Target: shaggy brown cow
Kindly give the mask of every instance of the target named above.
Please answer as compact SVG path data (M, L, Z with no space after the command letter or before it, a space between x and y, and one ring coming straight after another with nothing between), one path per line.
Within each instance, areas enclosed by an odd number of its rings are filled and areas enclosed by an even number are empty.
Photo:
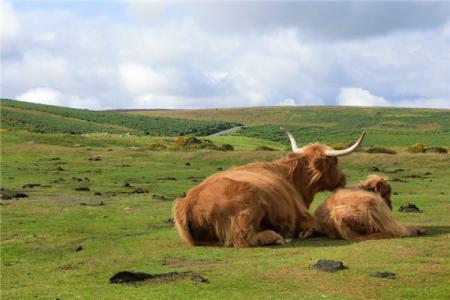
M321 226L322 233L329 237L334 239L359 240L414 236L422 234L424 230L420 228L411 226L403 226L397 223L392 213L392 204L390 198L391 192L391 188L386 178L374 175L371 175L356 188L348 188L342 189L331 195L316 209L315 214Z
M271 163L254 163L231 169L211 176L189 191L186 197L179 199L174 206L173 213L177 229L182 239L191 245L212 245L242 247L248 247L272 244L283 244L295 237L305 238L311 235L315 230L319 230L319 225L315 218L307 211L315 194L322 190L332 190L345 184L345 176L339 169L337 157L351 153L363 141L364 133L354 145L344 150L332 150L322 144L312 144L299 149L292 135L287 131L294 152L279 160Z

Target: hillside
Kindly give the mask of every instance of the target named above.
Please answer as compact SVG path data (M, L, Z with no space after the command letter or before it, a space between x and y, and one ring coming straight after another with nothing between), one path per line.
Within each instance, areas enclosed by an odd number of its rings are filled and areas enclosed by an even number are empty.
M178 118L151 116L133 115L69 108L38 104L23 102L7 99L0 99L1 117L1 128L14 129L25 129L31 131L45 133L61 133L78 134L96 132L119 133L124 133L128 132L139 135L164 136L197 135L207 135L236 126L237 123L223 121L205 120L197 120Z
M196 120L219 120L242 123L249 126L238 134L245 136L266 139L287 144L287 138L279 130L280 126L288 128L296 135L301 144L318 141L328 143L349 142L355 139L362 130L366 130L368 134L365 141L365 146L376 145L399 146L411 145L418 142L437 146L450 146L450 110L397 108L335 107L264 107L262 108L208 109L202 110L157 110L127 111L126 114L165 117L181 117Z

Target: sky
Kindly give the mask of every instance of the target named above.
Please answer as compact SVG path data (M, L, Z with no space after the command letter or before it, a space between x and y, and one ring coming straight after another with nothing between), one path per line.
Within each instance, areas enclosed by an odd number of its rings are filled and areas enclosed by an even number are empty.
M98 109L209 108L264 106L319 105L419 107L434 108L450 108L450 2L361 1L343 2L198 2L102 1L1 1L0 25L1 57L0 97L26 101L79 108Z

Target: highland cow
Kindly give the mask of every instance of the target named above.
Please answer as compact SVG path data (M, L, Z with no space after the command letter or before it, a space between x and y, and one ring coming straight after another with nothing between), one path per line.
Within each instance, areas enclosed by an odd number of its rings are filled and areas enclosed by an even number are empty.
M423 229L412 226L404 226L397 223L392 213L391 191L391 187L386 178L374 175L371 175L364 181L354 188L348 188L342 189L331 195L316 209L315 214L320 224L322 233L332 239L359 240L376 239L417 236L425 232Z
M189 191L186 197L178 199L173 210L176 226L181 238L191 245L212 245L238 248L259 246L273 244L284 244L297 237L304 238L308 237L320 229L318 221L307 211L316 193L323 190L332 190L345 185L345 176L340 170L337 157L349 154L354 151L364 138L364 132L354 145L344 150L333 150L324 145L318 144L311 144L299 149L294 138L287 130L293 152L280 160L270 163L254 163L235 168L210 176L200 184Z

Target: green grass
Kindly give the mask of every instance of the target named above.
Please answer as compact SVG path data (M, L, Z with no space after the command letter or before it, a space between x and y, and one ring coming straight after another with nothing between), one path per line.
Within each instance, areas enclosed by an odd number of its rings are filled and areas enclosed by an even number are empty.
M246 137L228 136L211 138L216 144L229 143L237 149L231 152L209 151L149 151L145 146L159 141L168 144L173 140L162 137L136 137L92 135L78 136L11 131L2 133L1 158L1 185L6 188L25 191L31 198L1 201L1 299L202 299L259 298L316 299L448 299L450 288L448 277L450 270L450 211L448 179L450 175L448 154L426 153L422 154L400 153L394 155L355 153L340 160L342 168L348 176L349 183L355 183L367 176L369 167L391 170L405 169L389 176L406 182L392 181L393 191L400 193L393 196L394 214L400 223L421 226L427 229L427 234L420 237L357 242L335 241L319 238L297 241L288 245L235 250L215 247L188 247L178 237L174 226L165 222L171 215L172 201L152 200L152 195L177 195L197 185L190 177L207 176L216 172L219 167L226 168L256 161L269 161L280 158L285 152L250 151L261 144L284 150L288 143L280 144ZM157 282L132 285L112 285L107 282L117 271L132 270L153 273L176 271L194 271L209 279L209 284L196 283L187 278L169 282ZM321 258L342 260L349 269L336 273L322 273L308 267ZM397 213L398 206L411 202L424 210L421 214ZM368 275L378 271L390 271L398 274L395 280L373 278ZM135 187L148 188L149 194L128 194L131 189L123 186L125 180ZM162 260L169 258L185 259L184 266L162 265ZM49 186L22 190L25 183L38 183ZM321 192L313 203L313 210L327 194ZM89 186L90 192L79 192L72 190L80 186ZM103 157L99 162L88 159L96 155ZM160 180L166 176L174 176L177 180ZM83 251L74 251L81 244ZM105 205L93 206L101 201ZM63 182L53 183L63 177ZM65 171L56 171L61 166Z

